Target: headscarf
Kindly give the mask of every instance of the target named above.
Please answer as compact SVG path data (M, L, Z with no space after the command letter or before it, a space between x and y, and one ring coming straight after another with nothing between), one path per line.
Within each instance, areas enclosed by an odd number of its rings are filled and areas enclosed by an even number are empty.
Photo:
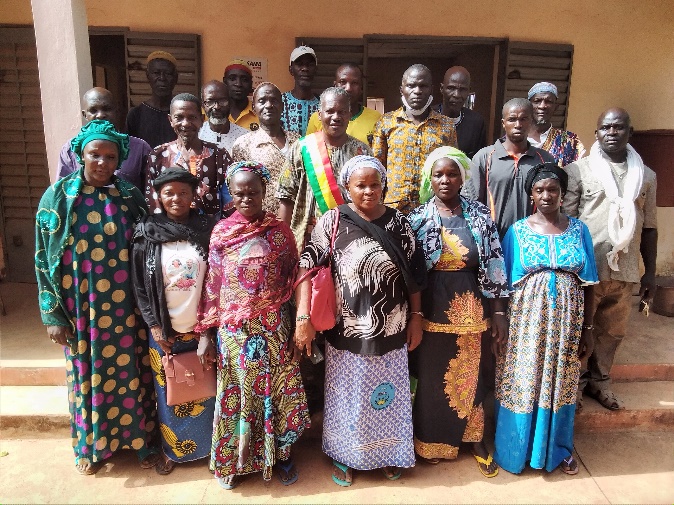
M267 167L263 164L252 161L241 161L232 164L227 168L226 177L226 183L229 188L231 184L231 180L235 174L241 171L245 171L250 172L258 176L266 186L271 180L271 175Z
M386 177L386 169L382 163L375 157L367 155L357 155L348 160L343 166L340 173L339 182L342 187L346 188L351 177L354 172L362 168L374 168L380 175L383 191L385 191L387 182Z
M549 82L539 82L531 87L528 93L528 99L530 100L535 95L539 93L551 93L558 98L558 92L557 87L553 84Z
M471 171L472 163L469 157L462 151L456 148L448 146L443 146L436 149L430 153L425 162L422 169L419 193L420 197L420 203L422 204L431 199L434 195L431 183L433 165L440 159L447 158L453 160L457 165L461 174L462 184L469 180Z
M250 66L244 60L240 59L232 59L227 65L224 70L224 74L227 74L228 71L235 69L242 70L247 73L252 77L252 70Z
M118 148L118 170L127 158L129 153L129 139L128 135L118 132L112 123L106 120L94 119L82 127L78 135L71 140L70 144L72 152L75 154L80 165L84 166L82 154L86 145L93 140L105 140L110 141L116 144Z
M538 181L551 178L559 181L561 187L562 193L566 193L568 186L568 174L554 162L545 162L547 163L538 164L529 171L525 179L524 187L527 194L531 195L534 184Z
M181 182L189 184L195 190L199 185L199 179L184 168L173 166L164 170L152 183L155 190L159 191L163 185L172 182Z
M162 59L171 62L177 69L178 63L175 57L170 53L166 51L158 50L159 51L154 51L149 54L146 60L147 66L153 60L158 59Z

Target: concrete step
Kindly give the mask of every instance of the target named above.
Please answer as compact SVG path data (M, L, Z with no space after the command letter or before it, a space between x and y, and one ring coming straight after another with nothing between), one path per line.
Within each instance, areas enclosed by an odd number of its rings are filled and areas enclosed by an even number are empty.
M674 381L652 381L650 382L633 382L613 383L612 388L617 397L625 403L625 410L612 411L603 407L594 399L585 394L583 410L575 418L575 433L590 433L620 431L674 431Z
M2 385L0 389L0 427L4 430L10 428L16 428L26 433L33 431L41 432L50 430L68 428L70 424L70 417L68 407L68 394L66 386L8 386Z

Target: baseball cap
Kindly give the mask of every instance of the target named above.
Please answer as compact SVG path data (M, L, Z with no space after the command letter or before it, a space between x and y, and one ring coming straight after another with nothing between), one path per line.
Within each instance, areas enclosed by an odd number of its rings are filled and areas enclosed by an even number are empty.
M303 55L308 54L312 55L318 64L317 58L315 52L311 47L305 46L298 46L291 52L290 59L290 64L291 64Z

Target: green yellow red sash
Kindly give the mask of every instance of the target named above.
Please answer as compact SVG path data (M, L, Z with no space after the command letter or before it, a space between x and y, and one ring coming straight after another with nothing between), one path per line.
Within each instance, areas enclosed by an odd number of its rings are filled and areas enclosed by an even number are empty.
M304 137L300 140L301 152L308 181L310 185L321 213L323 213L344 203L342 196L333 172L333 168L330 160L324 138L324 133L320 131Z

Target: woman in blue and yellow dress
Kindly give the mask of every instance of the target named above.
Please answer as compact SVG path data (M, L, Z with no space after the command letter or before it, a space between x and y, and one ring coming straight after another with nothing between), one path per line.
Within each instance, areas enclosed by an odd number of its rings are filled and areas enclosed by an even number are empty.
M129 248L134 225L147 211L142 195L136 187L113 174L128 155L128 136L117 132L109 121L93 120L83 127L70 144L82 167L49 187L41 199L36 217L36 251L35 260L41 316L51 340L64 347L71 420L71 433L77 472L83 475L91 475L100 470L104 461L119 449L135 449L143 468L152 468L161 458L149 444L155 425L156 412L149 364L147 336L141 327L129 275Z
M428 271L428 285L422 293L422 304L424 336L420 346L411 354L411 372L418 379L413 411L415 452L429 462L435 464L441 459L456 459L461 443L470 443L480 471L487 477L494 477L499 470L483 443L484 414L482 403L488 388L481 374L482 338L503 337L507 329L505 314L508 293L503 258L496 228L485 205L461 198L459 192L470 173L470 161L464 153L452 147L440 147L430 154L423 167L420 200L425 203L410 214L409 220L423 249ZM488 331L491 316L492 330Z
M215 401L213 397L203 398L173 406L167 405L167 391L166 376L162 361L163 355L208 350L208 341L200 342L199 336L194 333L199 303L206 271L209 241L213 223L209 217L191 208L200 180L182 167L169 167L152 182L163 212L146 216L140 221L135 230L132 251L132 276L138 307L151 333L149 352L157 396L157 407L164 460L154 468L161 476L170 473L177 463L206 458L209 454ZM215 366L206 359L204 355L204 367Z
M585 224L561 213L560 208L568 179L567 173L552 162L535 166L527 175L525 187L536 208L535 214L513 224L504 237L503 244L509 283L511 287L509 338L502 345L497 357L495 399L496 411L495 459L500 466L511 473L520 473L528 461L532 468L544 468L549 472L558 467L564 472L572 475L578 473L578 463L573 457L573 428L581 359L588 355L588 345L592 339L592 322L583 315L594 313L585 306L592 303L592 287L598 280L591 237Z

